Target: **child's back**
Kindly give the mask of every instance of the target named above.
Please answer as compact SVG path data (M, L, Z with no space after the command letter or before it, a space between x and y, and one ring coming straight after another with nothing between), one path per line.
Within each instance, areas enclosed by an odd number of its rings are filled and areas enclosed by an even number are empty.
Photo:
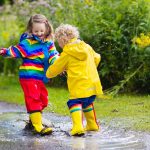
M67 73L67 82L70 95L69 99L67 103L69 110L71 114L73 125L71 132L70 131L71 135L82 135L87 131L98 131L99 129L99 125L97 124L96 117L94 109L94 105L93 103L95 99L96 96L99 95L103 94L102 88L99 77L97 69L97 67L100 61L100 55L93 50L89 45L82 41L78 39L79 37L79 33L76 27L69 25L61 25L56 29L55 34L55 36L58 41L59 47L63 48L63 52L61 54L60 58L56 60L54 64L48 68L47 73L46 71L46 76L50 78L55 76L64 71L68 72ZM82 113L84 113L87 123L87 124L84 130L84 128L82 122Z

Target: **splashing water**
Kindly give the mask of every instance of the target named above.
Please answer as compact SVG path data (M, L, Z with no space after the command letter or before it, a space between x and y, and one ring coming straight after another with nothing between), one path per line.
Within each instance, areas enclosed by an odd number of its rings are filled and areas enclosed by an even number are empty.
M124 129L111 128L102 124L100 132L89 132L84 135L86 136L78 137L72 137L67 134L71 128L71 119L68 117L60 116L55 114L49 113L44 113L43 116L45 119L46 124L52 126L54 132L50 136L41 137L38 135L34 135L29 132L25 132L23 129L25 125L25 121L23 120L28 120L28 116L24 110L20 109L14 109L14 111L12 107L10 113L6 107L7 111L8 112L4 111L0 113L0 150L11 150L18 149L18 147L21 147L21 150L36 150L34 149L40 150L59 149L66 150L73 149L92 150L90 149L97 150L101 149L104 150L150 150L150 134L141 132L127 131Z

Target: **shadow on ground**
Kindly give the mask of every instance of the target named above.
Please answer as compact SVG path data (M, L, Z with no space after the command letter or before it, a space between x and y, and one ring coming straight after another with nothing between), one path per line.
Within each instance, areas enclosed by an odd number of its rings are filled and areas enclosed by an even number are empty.
M67 134L71 127L71 121L69 117L60 116L56 114L50 113L43 113L43 120L45 124L52 126L54 131L51 135L43 137L37 136L39 135L34 135L30 132L24 131L23 129L25 125L25 121L28 120L28 116L26 113L25 108L15 105L0 102L0 150L69 150L80 149L85 150L83 149L90 150L150 150L150 134L146 133L139 132L127 131L124 129L111 128L110 126L106 126L103 122L101 125L101 131L95 133L93 132L88 132L85 136L81 137L71 137Z

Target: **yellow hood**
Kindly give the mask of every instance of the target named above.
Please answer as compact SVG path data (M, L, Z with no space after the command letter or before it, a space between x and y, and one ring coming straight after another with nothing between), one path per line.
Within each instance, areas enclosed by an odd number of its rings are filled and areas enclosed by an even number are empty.
M63 51L64 52L69 55L79 60L83 61L87 59L88 54L87 53L87 49L84 42L79 40L75 40L75 41L64 46Z

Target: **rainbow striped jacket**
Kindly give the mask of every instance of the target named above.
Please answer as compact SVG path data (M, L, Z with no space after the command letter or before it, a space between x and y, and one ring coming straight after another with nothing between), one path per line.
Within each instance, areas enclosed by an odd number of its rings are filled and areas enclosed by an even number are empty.
M6 52L5 56L7 57L18 58L22 58L23 61L21 66L19 68L19 78L22 79L34 79L41 80L45 82L49 81L48 80L45 75L45 73L47 69L59 56L59 54L55 47L54 42L51 40L46 39L44 42L40 40L37 36L33 35L33 36L29 38L25 38L25 39L20 41L20 43L15 46L10 46L7 50L6 48Z

